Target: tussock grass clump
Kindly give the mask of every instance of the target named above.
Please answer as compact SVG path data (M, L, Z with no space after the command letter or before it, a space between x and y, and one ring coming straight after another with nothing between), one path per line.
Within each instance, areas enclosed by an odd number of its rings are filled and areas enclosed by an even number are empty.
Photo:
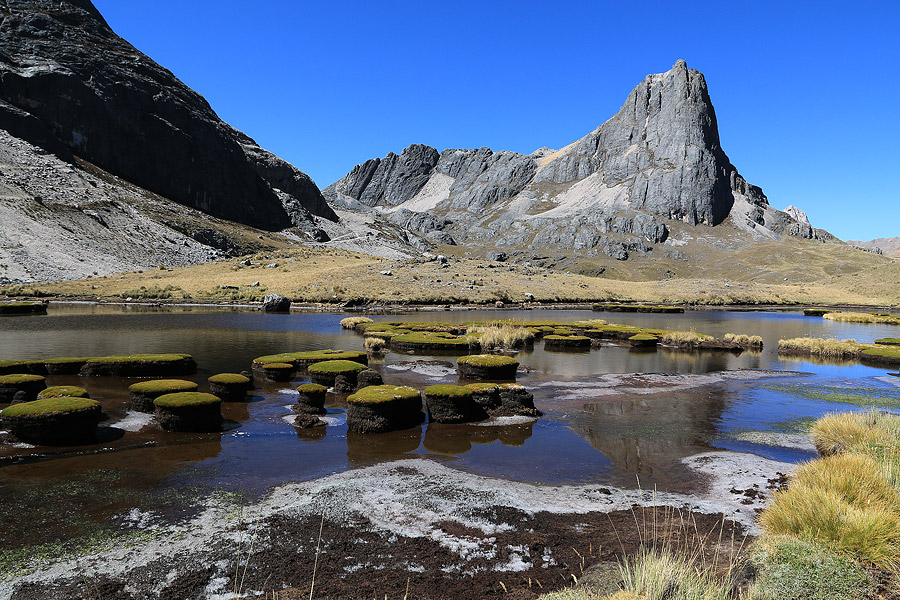
M881 505L862 506L841 495L839 491L819 488L801 484L794 480L786 491L775 493L773 503L768 506L760 517L760 521L767 533L790 535L814 541L840 552L846 553L886 570L894 570L900 561L900 515Z
M887 571L895 571L900 565L900 416L871 411L848 415L829 415L816 422L812 429L814 443L826 456L803 465L792 479L787 489L774 494L773 500L759 518L767 535L790 535L819 544Z
M365 337L364 344L365 350L369 353L375 354L384 352L387 347L387 340L379 337Z
M467 334L475 337L482 350L499 349L515 349L534 342L534 333L524 327L505 324L496 324L468 327Z
M813 356L836 359L850 359L857 358L864 347L854 340L845 340L841 341L833 339L813 338L792 338L779 340L777 353L785 355Z
M734 584L734 577L729 574L722 576L718 574L713 566L703 564L698 557L663 548L664 549L644 549L633 558L626 558L620 565L623 591L612 596L615 600L623 600L627 598L662 600L727 600L733 598Z
M823 319L839 322L870 324L889 324L900 325L900 317L885 315L878 315L869 313L849 312L829 312L823 315Z
M727 333L722 340L726 343L731 343L746 347L757 348L762 348L764 344L763 340L761 336L749 336L745 334L735 334Z
M37 399L66 397L79 398L90 398L89 393L83 388L76 386L54 386L46 388L37 394Z
M359 324L366 323L371 323L374 321L372 319L364 316L353 316L345 318L340 321L342 328L347 329L356 329Z
M691 331L672 331L663 334L661 340L664 344L683 345L699 345L700 343L714 340L714 337L709 335L701 334Z

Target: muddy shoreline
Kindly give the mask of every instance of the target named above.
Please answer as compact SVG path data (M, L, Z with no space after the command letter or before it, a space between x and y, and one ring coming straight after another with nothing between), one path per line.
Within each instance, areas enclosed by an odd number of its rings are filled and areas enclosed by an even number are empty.
M755 529L754 518L771 490L779 486L792 466L752 455L728 452L709 452L685 460L703 482L702 489L692 496L598 485L543 486L474 475L423 459L401 460L353 470L306 482L281 485L256 504L240 505L209 498L203 512L187 522L165 526L153 512L132 511L121 526L141 540L54 563L35 564L30 574L0 582L0 599L127 598L228 598L235 589L249 596L278 590L280 599L307 596L319 546L315 598L401 598L459 599L493 597L530 598L577 581L592 564L612 561L643 543L704 544L713 552L722 539L734 541L734 552Z

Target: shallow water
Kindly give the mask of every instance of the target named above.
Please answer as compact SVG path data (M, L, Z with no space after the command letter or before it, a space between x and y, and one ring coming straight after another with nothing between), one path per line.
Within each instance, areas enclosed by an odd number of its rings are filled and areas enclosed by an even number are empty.
M524 311L454 312L434 311L374 317L378 320L433 320L457 322L503 318L566 321L603 318L611 322L700 332L720 337L732 332L763 336L766 348L758 353L687 352L665 349L647 353L610 344L584 353L544 352L540 343L517 356L531 371L517 380L534 391L536 405L546 414L539 421L504 420L472 425L425 424L412 430L374 436L354 435L346 430L342 397L329 395L329 427L298 432L289 422L297 382L260 384L249 403L224 403L226 430L218 435L161 433L146 417L127 411L127 386L136 379L113 378L48 377L48 385L80 384L102 403L109 419L102 424L100 443L82 448L32 448L0 442L0 525L7 533L0 547L66 539L91 533L98 527L113 528L131 508L151 506L173 521L189 514L194 501L213 492L255 497L283 482L307 480L340 471L405 457L426 457L472 473L548 484L593 483L689 491L698 484L680 459L715 448L745 451L790 462L811 458L810 450L746 440L742 432L779 430L786 421L854 407L795 392L811 386L865 388L868 394L896 393L900 378L883 377L887 370L852 364L821 364L777 357L778 339L805 336L869 341L898 333L896 326L837 323L796 313L770 312L695 311L671 315L549 310ZM344 314L321 313L270 315L242 310L189 307L135 307L52 304L46 316L0 317L0 359L158 352L189 352L196 358L201 391L211 373L244 371L256 355L321 348L362 349L363 337L339 327ZM423 387L440 382L457 382L452 357L390 354L374 365L388 382ZM789 370L785 377L716 381L676 386L627 380L601 385L605 373L709 373L739 369ZM448 365L412 365L417 360L448 361Z

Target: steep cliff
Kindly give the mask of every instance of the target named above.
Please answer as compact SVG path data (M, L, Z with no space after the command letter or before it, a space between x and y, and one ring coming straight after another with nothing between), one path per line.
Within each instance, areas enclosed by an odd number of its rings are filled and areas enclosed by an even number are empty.
M115 34L89 0L5 0L0 3L0 128L69 162L75 156L156 194L218 217L269 230L297 226L316 233L311 215L338 220L314 183L304 173L257 145L254 141L220 120L205 100L170 73Z

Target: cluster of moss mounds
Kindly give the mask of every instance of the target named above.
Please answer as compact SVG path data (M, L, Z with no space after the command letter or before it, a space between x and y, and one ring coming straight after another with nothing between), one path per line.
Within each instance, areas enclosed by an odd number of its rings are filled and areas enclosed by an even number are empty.
M323 350L292 352L282 353L258 357L253 360L253 369L260 369L264 364L277 363L288 363L299 369L306 369L310 365L320 362L331 360L350 360L364 365L368 364L368 356L366 352L358 351L347 351L327 349Z
M886 347L870 348L863 349L859 354L860 361L864 363L893 366L900 365L900 347L884 346Z
M338 376L342 376L346 381L346 385L351 389L355 389L357 376L361 371L366 370L366 366L357 362L348 360L329 360L313 364L308 367L308 372L312 382L329 387L334 387Z
M252 380L247 376L236 373L219 373L208 378L211 393L225 401L235 402L245 400L248 392L253 388Z
M637 334L628 338L631 346L637 348L655 348L658 343L658 339L656 336L648 334Z
M126 377L187 375L195 372L197 366L192 356L188 354L173 353L169 354L136 354L89 358L79 372L83 376L119 376Z
M46 373L53 375L71 375L78 374L91 357L59 357L44 360L43 362Z
M429 420L433 422L444 423L461 423L482 420L486 418L487 414L475 400L471 389L465 386L443 384L430 386L424 390L425 399Z
M377 433L410 428L423 422L425 417L422 411L422 399L419 390L407 386L381 385L366 387L348 397L347 424L350 431L357 433Z
M516 359L508 356L488 354L461 356L457 362L457 369L460 377L472 380L515 380L519 363Z
M154 400L156 419L162 428L167 431L202 432L220 431L222 422L221 407L222 399L212 394L197 392L181 392L162 395Z
M327 388L323 385L315 383L307 383L296 387L299 395L295 411L299 413L314 414L325 414L326 410L324 407L326 396Z
M469 340L449 332L413 331L413 332L392 337L389 343L392 349L412 352L431 351L468 353Z
M9 374L0 376L0 403L17 403L34 401L37 397L38 393L47 387L44 376L29 374Z
M13 405L0 411L0 422L18 439L24 442L43 445L70 445L95 442L97 425L103 416L100 403L89 398L57 397L36 400Z
M139 382L129 386L129 398L133 409L140 412L151 413L155 412L155 408L154 401L159 397L168 394L187 392L195 392L198 388L198 384L190 381L174 379L163 379L161 380L155 380Z
M589 349L591 344L591 338L587 336L573 335L555 335L550 335L544 336L544 345L545 349L576 350L580 350Z
M37 399L63 397L86 398L90 398L89 393L83 388L76 386L65 385L61 386L56 386L48 387L41 391L37 395Z
M47 304L40 302L5 302L0 304L0 315L42 314L47 314Z

